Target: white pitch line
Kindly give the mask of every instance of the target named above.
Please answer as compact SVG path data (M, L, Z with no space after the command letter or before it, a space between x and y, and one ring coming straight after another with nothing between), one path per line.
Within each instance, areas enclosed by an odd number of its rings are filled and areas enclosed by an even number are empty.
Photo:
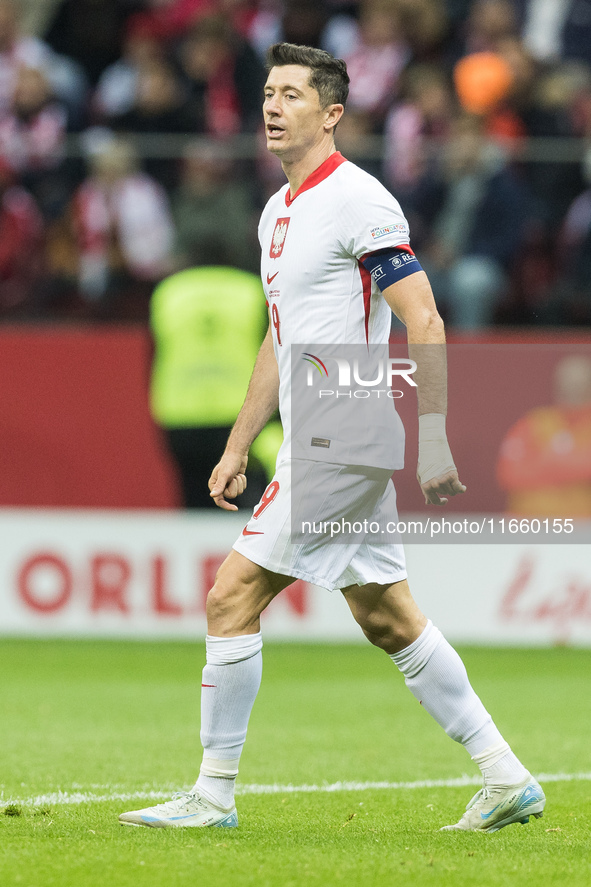
M411 790L425 788L448 788L481 785L482 781L480 777L463 775L462 777L442 780L425 780L410 782L339 782L321 785L246 784L237 786L236 795L255 795L305 793L358 792L369 790ZM23 807L36 807L120 801L144 800L155 801L170 798L174 789L166 790L140 790L132 792L110 792L102 794L86 791L61 791L25 798L4 797L0 792L0 806L5 807L11 805ZM591 773L563 773L549 774L541 773L536 777L541 783L584 781L591 781ZM108 786L95 786L95 788L108 788Z

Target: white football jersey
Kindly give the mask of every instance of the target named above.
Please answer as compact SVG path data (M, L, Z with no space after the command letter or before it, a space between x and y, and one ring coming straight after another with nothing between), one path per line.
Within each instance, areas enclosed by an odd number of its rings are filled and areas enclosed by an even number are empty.
M261 272L272 328L273 342L280 378L279 405L284 432L284 442L277 462L290 457L292 447L291 412L291 346L315 343L341 345L388 344L391 325L391 311L371 275L360 262L361 257L378 250L409 245L409 228L399 204L377 180L335 152L311 174L291 199L288 183L268 201L259 223L259 238L262 251ZM400 469L403 464L404 434L401 421L390 405L386 404L392 435L389 458L363 456L361 440L358 463ZM327 461L339 461L330 453L317 450L307 457Z

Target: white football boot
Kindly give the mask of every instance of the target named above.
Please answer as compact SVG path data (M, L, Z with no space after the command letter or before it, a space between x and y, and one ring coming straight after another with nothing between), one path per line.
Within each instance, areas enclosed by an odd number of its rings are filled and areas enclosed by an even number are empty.
M238 820L236 807L224 809L214 805L200 794L191 791L174 795L172 800L155 806L123 813L119 817L120 824L131 826L143 826L161 828L213 827L233 828L238 826Z
M543 790L537 781L529 774L527 778L517 785L509 786L485 786L472 798L458 823L446 826L439 830L478 830L488 832L494 832L512 823L518 822L524 824L528 823L531 814L536 818L542 817L546 800Z

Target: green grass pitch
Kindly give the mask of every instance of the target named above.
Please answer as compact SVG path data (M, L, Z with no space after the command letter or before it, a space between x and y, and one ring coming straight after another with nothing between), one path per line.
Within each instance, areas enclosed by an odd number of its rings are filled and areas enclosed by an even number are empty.
M253 713L239 778L241 786L323 786L341 781L360 784L347 790L261 793L259 789L238 797L239 829L169 830L120 828L117 813L151 803L129 798L134 792L171 791L193 784L201 756L198 742L200 675L205 656L202 644L1 640L0 645L0 884L4 887L54 887L194 885L201 887L289 887L293 885L436 885L440 887L527 885L587 887L591 884L591 650L461 649L474 685L515 750L534 773L572 776L546 782L547 805L545 818L506 828L495 834L438 832L441 825L456 821L475 789L472 785L421 787L416 783L478 775L465 751L446 737L407 691L401 677L387 657L369 646L265 644L263 685ZM415 783L406 787L368 788L374 782Z

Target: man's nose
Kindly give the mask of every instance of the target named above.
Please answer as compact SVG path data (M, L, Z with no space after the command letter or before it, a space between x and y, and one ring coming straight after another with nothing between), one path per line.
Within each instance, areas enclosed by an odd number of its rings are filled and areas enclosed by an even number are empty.
M281 105L277 97L274 96L266 102L266 112L275 116L280 116L282 110Z

